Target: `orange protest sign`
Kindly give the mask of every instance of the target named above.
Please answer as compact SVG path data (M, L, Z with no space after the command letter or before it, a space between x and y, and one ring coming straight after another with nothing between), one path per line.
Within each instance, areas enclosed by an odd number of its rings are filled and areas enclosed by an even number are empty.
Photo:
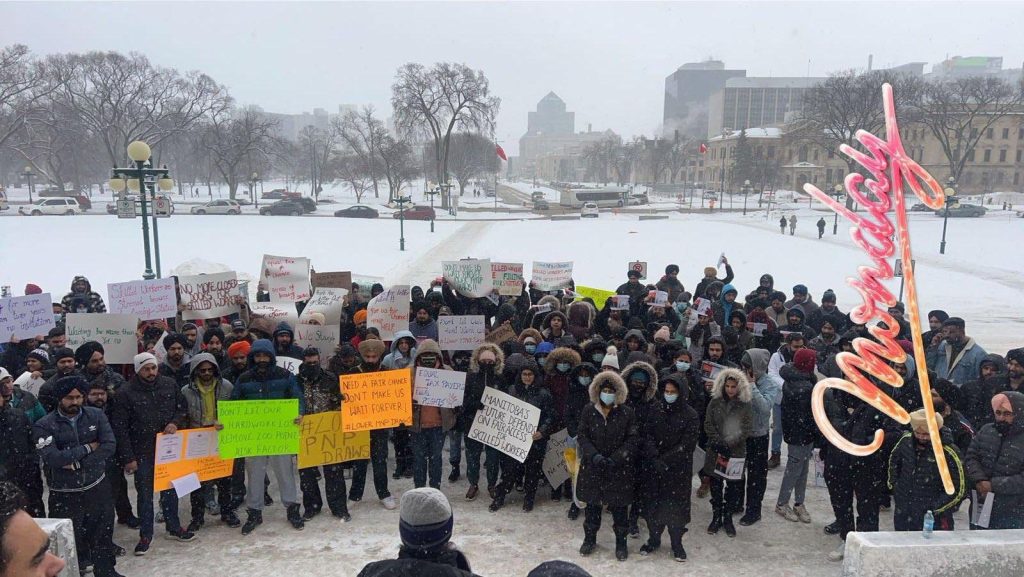
M193 473L197 474L200 481L206 481L231 475L233 467L234 459L220 459L217 446L217 432L213 427L196 429L182 430L173 435L158 434L156 440L154 491L159 491L172 489L172 481Z
M354 460L370 459L369 431L354 432L342 432L342 411L328 412L304 415L302 419L300 445L298 455L298 469L339 463Z
M412 391L411 372L408 368L388 371L342 375L340 379L340 386L345 399L342 405L342 430L347 433L397 427L401 424L412 425Z

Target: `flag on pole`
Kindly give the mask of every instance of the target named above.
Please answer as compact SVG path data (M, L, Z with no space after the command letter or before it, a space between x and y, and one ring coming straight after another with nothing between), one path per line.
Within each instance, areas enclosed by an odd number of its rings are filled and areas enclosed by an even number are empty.
M701 143L699 147L699 150L700 154L706 154L707 150L707 146L705 143Z
M506 154L502 147L500 145L496 145L496 153L499 158L505 161L509 160L508 159Z

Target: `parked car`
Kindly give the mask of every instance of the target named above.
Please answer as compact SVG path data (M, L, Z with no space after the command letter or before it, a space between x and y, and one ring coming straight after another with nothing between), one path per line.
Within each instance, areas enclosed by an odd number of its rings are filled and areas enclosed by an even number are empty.
M599 218L599 208L597 204L592 202L588 202L583 204L581 211L581 218Z
M19 214L35 216L48 215L68 215L81 214L83 211L75 198L62 197L60 198L42 198L30 205L24 205L19 208Z
M273 190L261 193L261 199L269 199L274 200L279 199L283 199L288 192L286 189L273 189Z
M910 211L915 212L928 212L932 210L926 205L922 203L915 203L910 209Z
M972 217L979 217L983 216L987 213L987 209L981 205L964 204L960 204L952 207L948 206L935 212L935 216L946 216L947 210L949 218Z
M236 201L228 199L211 201L202 205L194 206L190 209L191 214L197 215L214 214L218 214L237 215L241 213L241 206Z
M356 205L333 212L335 217L350 218L378 218L379 214L378 211L370 207L362 205Z
M260 208L260 215L280 215L299 216L305 213L303 205L297 201L291 200L280 200L276 202Z
M534 200L533 209L537 211L547 211L550 207L547 201L543 199Z
M74 198L82 209L83 211L92 210L92 205L91 200L87 196L80 194L68 194L67 197L70 198Z
M404 210L404 219L409 220L431 220L435 219L435 214L434 209L429 206L417 205ZM403 211L398 211L393 214L393 218L400 219Z
M0 190L0 211L8 210L10 208L7 199L6 194L4 190Z
M317 205L315 200L309 197L298 196L293 198L291 197L287 197L286 200L290 200L298 202L303 208L304 212L308 213L315 212L317 208Z

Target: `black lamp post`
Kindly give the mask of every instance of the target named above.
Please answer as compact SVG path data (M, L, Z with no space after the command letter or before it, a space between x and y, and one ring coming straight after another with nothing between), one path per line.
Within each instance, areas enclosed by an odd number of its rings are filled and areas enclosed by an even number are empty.
M425 192L430 198L431 213L430 228L431 233L435 232L434 231L434 220L435 222L434 203L435 195L439 193L439 188L433 188L435 189L426 190Z
M742 188L743 200L743 215L746 216L747 204L747 198L752 190L750 180L745 180Z
M34 202L33 197L34 188L32 180L34 176L33 168L27 164L24 168L24 176L27 181L29 192L29 204L32 204Z
M943 208L943 225L942 236L940 244L940 254L945 254L947 225L948 221L949 199L955 196L957 191L955 189L956 181L951 175L947 180L947 186L944 190L944 194L946 195L946 202Z
M400 251L405 251L404 226L404 203L411 202L412 198L399 196L396 200L399 204L400 216L399 214L400 226Z
M113 168L111 178L108 184L113 191L118 192L123 191L125 187L125 179L128 179L128 188L140 191L140 204L141 210L145 267L143 278L149 280L156 277L151 264L151 257L146 184L147 177L156 181L162 190L171 190L174 185L168 174L168 169L147 167L147 162L151 156L151 150L148 144L142 141L134 141L127 146L128 157L133 161L135 167Z

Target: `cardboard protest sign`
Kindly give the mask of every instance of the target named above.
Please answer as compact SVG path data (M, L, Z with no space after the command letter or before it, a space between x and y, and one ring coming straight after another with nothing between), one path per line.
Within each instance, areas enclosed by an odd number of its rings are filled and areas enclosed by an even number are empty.
M439 343L441 349L450 351L467 350L471 351L484 342L486 330L484 315L460 315L458 316L440 316L437 320Z
M192 474L197 476L199 481L206 481L226 477L232 474L234 460L221 458L218 451L218 432L212 427L205 428L180 430L174 435L157 434L156 440L154 486L154 491L170 490L174 481Z
M492 286L498 295L507 296L517 296L521 294L523 289L523 263L511 263L491 262Z
M303 416L300 433L301 437L298 455L298 469L339 463L354 460L365 460L370 458L370 439L368 431L346 433L342 431L342 415L340 411L331 411Z
M280 302L276 303L266 302L255 302L249 304L250 312L250 320L261 319L268 319L267 326L274 327L282 321L286 322L294 329L298 324L298 315L294 303Z
M368 373L360 373L340 376L340 386L345 399L342 405L342 426L344 432L354 432L396 427L401 424L412 425L412 395L411 372L408 368L396 370Z
M352 281L352 273L349 271L339 271L337 272L315 272L311 273L311 284L316 288L339 288L347 291L351 291Z
M50 293L41 294L18 297L8 297L0 298L0 342L7 343L13 336L19 339L32 338L40 335L45 336L55 325Z
M142 320L148 320L172 318L177 315L177 296L174 278L163 279L142 280L108 284L108 309L110 313L135 315Z
M294 375L298 375L299 367L302 363L302 359L298 359L293 357L281 356L276 356L276 365L279 367L289 371Z
M701 363L701 374L704 381L713 381L721 371L727 367L717 363L707 360L703 360Z
M630 299L629 295L614 295L611 310L630 310Z
M236 303L236 298L238 294L238 282L236 272L230 272L178 277L179 301L184 307L181 317L185 320L207 319L231 314L239 311L239 307Z
M295 344L302 349L309 347L317 348L320 352L320 359L322 368L327 366L331 357L340 340L340 326L319 326L299 324L295 328Z
M442 261L443 278L460 294L474 298L482 298L493 291L493 283L490 260L484 259L480 260L469 259L457 261Z
M563 429L551 435L548 439L546 450L542 465L545 476L552 487L558 487L571 477L564 457L564 453L569 437L567 429Z
M221 401L217 403L219 421L225 427L219 433L219 450L222 458L297 454L299 448L300 428L293 423L298 416L299 408L298 399L280 399L275 400L241 401Z
M545 262L533 261L532 282L536 289L543 291L553 291L569 287L572 278L573 262Z
M306 323L312 313L319 312L325 316L325 326L339 326L343 310L345 297L349 291L344 289L336 288L326 288L318 287L310 298L299 317L299 323Z
M433 369L425 367L417 367L415 375L413 398L419 405L449 408L462 407L465 389L466 372L438 369Z
M488 333L485 338L485 341L491 343L498 344L517 339L517 335L514 329L507 324L503 323L502 325Z
M105 361L110 364L131 364L138 351L138 345L136 331L138 324L138 316L123 314L106 314L72 313L66 316L66 326L67 346L73 350L89 341L96 341L103 345Z
M272 302L295 302L307 300L310 296L310 262L308 258L302 257L288 257L268 255L264 255L261 272L261 280L265 285Z
M367 307L367 326L378 329L381 340L388 341L393 340L396 332L408 329L409 321L410 285L399 285L391 287L375 297L371 299Z
M603 307L607 299L615 295L615 291L601 289L577 285L576 284L574 291L578 298L591 298L599 310Z
M532 436L539 422L540 410L526 402L490 387L486 387L481 401L483 406L477 413L469 433L469 438L494 448L514 458L521 463L525 461L533 442Z

